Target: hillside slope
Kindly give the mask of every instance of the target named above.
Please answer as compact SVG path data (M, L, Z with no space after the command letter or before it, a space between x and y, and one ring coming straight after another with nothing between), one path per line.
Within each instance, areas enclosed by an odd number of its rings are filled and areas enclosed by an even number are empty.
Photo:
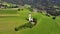
M37 4L45 2L46 3L45 1L47 0L1 0L3 1L16 4L32 4L33 6L33 4L37 5ZM60 0L49 0L49 2L53 2L50 4L60 5Z

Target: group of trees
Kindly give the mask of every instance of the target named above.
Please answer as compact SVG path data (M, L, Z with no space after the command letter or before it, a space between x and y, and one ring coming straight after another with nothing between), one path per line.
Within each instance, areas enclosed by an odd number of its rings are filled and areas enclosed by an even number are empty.
M19 6L15 4L5 2L5 1L0 0L0 9L1 7L8 8L18 8Z
M35 5L35 8L38 4L38 7L41 3L42 5L46 3L46 0L5 0L1 0L9 3L17 4L21 5L28 4L32 5L34 7ZM56 0L58 1L54 0L47 0L47 1L51 2L51 4L55 5L60 5L59 3L60 3L59 1L60 1L60 0Z
M55 10L58 9L60 10L60 8L55 8L53 4L50 4L52 3L48 0L46 0L45 5L43 6L45 6L44 10L46 11L46 15L49 16L50 15L55 16L51 19L55 19L57 15L58 17L60 15L60 11L57 11Z
M18 8L20 6L11 6L0 4L0 8L4 7L5 8Z
M25 4L29 4L34 8L36 8L40 10L45 10L47 14L49 14L53 16L59 16L60 15L60 11L56 11L56 8L55 10L54 5L56 5L56 2L55 2L51 0L52 1L48 0L1 0L3 1L13 3L22 5L20 4L24 5ZM13 6L10 8L15 8L19 6ZM31 8L27 8L31 11L33 10Z
M37 23L37 19L35 18L33 18L33 22L36 24L31 24L31 22L27 23L24 24L15 28L15 31L18 31L22 29L29 28L33 28ZM29 21L28 18L27 21Z

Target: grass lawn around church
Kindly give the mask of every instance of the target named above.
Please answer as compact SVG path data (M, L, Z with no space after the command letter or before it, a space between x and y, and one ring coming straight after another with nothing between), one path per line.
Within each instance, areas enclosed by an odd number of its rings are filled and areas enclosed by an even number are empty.
M47 17L49 16L42 15L42 13L38 13L32 12L31 14L33 15L31 16L37 19L37 25L30 29L30 28L23 29L16 32L14 29L14 28L24 24L29 22L25 19L28 18L29 10L25 8L22 10L20 10L18 14L20 15L18 16L0 16L0 34L60 34L60 17L58 16L55 21L54 19L53 21L52 17ZM5 9L7 10L0 9L1 13L0 14L8 13L7 12L8 11L9 11L8 14L16 14L17 13L17 9ZM6 12L4 12L5 10Z

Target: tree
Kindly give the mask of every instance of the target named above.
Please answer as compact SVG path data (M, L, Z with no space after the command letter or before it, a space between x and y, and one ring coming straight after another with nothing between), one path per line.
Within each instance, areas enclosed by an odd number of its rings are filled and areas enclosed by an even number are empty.
M55 17L51 18L55 20L56 18L56 16L53 16Z
M20 9L17 10L20 11Z

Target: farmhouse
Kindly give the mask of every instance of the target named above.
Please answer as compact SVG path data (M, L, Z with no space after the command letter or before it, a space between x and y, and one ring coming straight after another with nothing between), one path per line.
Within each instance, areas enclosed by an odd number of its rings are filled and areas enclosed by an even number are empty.
M8 6L6 5L0 4L0 8L6 8Z

